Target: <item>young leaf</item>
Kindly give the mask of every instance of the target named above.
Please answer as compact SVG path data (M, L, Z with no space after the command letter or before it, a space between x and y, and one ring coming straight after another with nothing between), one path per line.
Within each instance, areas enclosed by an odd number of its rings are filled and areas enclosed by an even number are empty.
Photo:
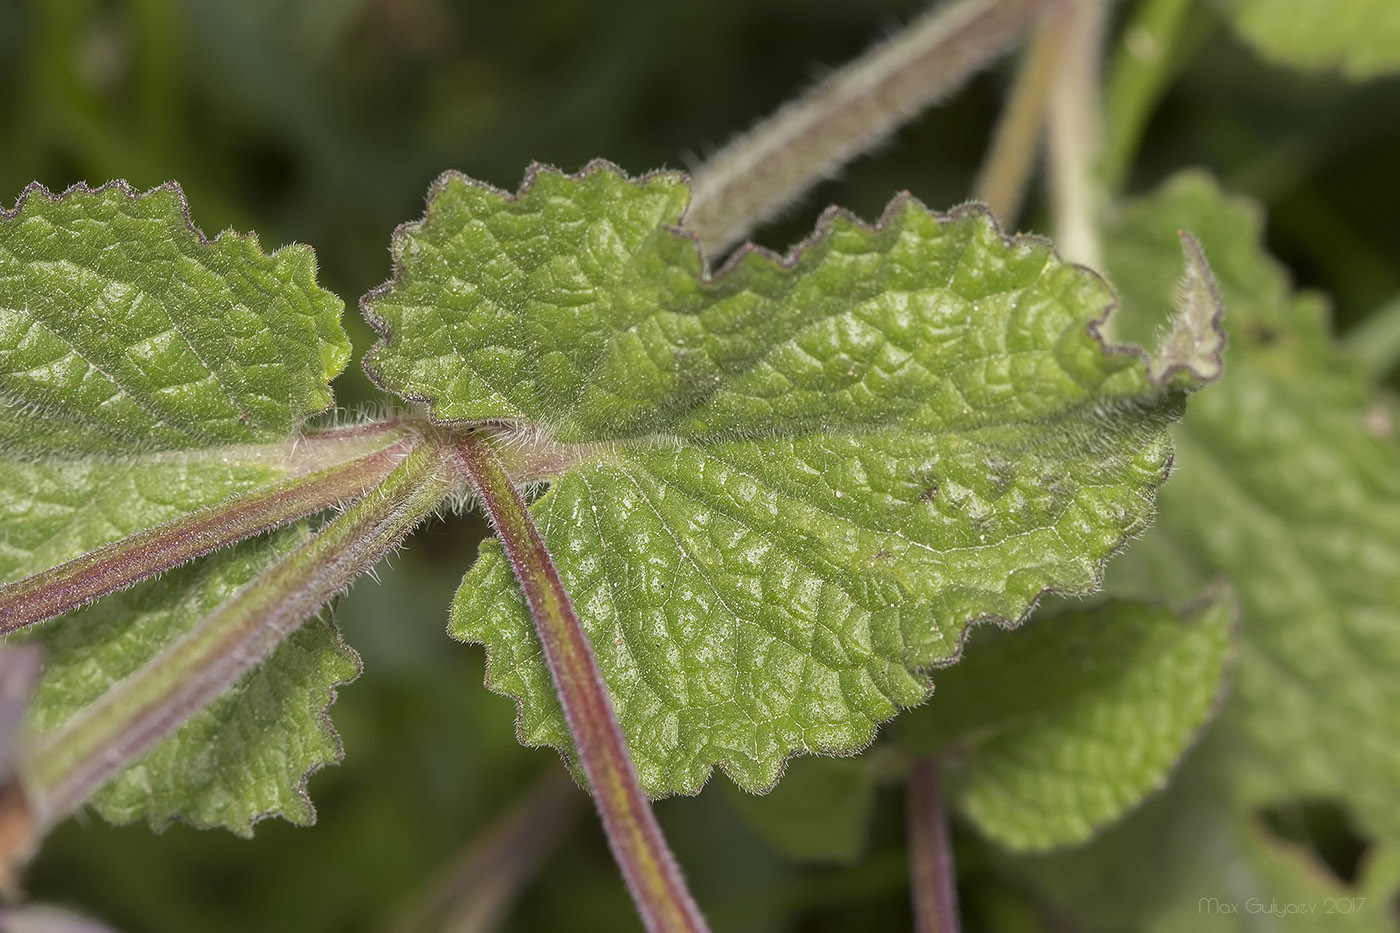
M329 467L353 465L328 502L312 497L271 524L279 524L357 493L369 481L352 467L360 461L391 469L401 429L348 429L297 436L307 418L331 405L328 380L342 369L350 348L339 323L340 299L316 286L314 256L302 246L263 255L255 238L224 234L210 242L191 224L181 190L171 184L140 195L117 183L97 189L75 188L59 196L31 186L12 212L0 211L0 565L0 582L16 581L167 521L183 521L242 492L289 496ZM301 788L304 774L339 755L322 713L334 686L353 677L358 662L329 630L319 626L299 636L223 704L104 793L97 807L116 820L146 817L160 826L179 813L202 825L225 825L243 833L259 815L278 812L303 822L312 815ZM54 727L118 677L138 666L237 585L276 557L281 544L254 544L141 585L128 594L47 626L36 634L46 647L45 673L32 709L33 725ZM118 563L139 564L151 555L149 540L117 551ZM228 542L193 535L184 560ZM19 585L0 590L24 602L36 588ZM134 579L169 567L155 561ZM273 726L267 717L276 708L283 721ZM259 530L253 521L239 537Z
M1310 70L1335 70L1352 79L1367 79L1400 72L1400 7L1390 0L1229 0L1223 6L1238 32L1265 57L1279 63Z
M1234 611L1230 599L1218 593L1180 615L1160 605L1113 601L1096 608L1040 616L1023 631L973 640L960 664L938 675L934 698L904 723L905 744L921 752L940 752L950 767L961 765L956 797L962 810L989 836L1014 851L1046 849L1081 842L1162 786L1223 695Z
M596 163L576 177L537 167L514 196L449 173L432 188L425 218L395 234L395 278L362 302L385 338L365 364L384 388L427 403L433 419L495 425L517 443L515 475L552 482L531 508L587 629L644 785L653 794L697 791L716 763L749 790L772 786L786 757L800 750L850 751L868 743L878 723L926 697L925 668L956 657L964 629L974 619L1019 620L1047 588L1079 593L1095 588L1104 560L1146 524L1170 457L1164 428L1182 411L1185 375L1155 386L1136 354L1106 350L1093 329L1113 298L1095 274L1060 262L1042 240L1005 238L982 210L936 216L905 195L871 228L838 211L826 214L815 237L786 260L746 249L714 276L704 273L693 241L677 230L688 195L683 177L661 173L630 181L612 166ZM497 543L489 542L458 593L450 631L489 647L488 685L519 700L521 740L568 749L569 739L528 614Z

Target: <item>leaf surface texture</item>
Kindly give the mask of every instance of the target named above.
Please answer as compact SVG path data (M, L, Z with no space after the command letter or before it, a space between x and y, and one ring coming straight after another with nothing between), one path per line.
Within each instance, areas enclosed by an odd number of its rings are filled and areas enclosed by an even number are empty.
M1114 299L1098 276L1060 261L1042 240L1006 238L980 209L939 216L904 196L872 227L829 211L812 240L785 260L747 250L712 276L703 271L693 241L678 231L688 194L682 176L656 173L634 181L598 162L576 177L537 167L514 196L453 174L434 185L424 220L401 228L394 240L395 278L362 303L385 337L366 364L386 389L425 402L436 420L511 426L502 453L536 465L550 487L531 507L591 638L644 785L653 794L697 791L716 764L749 790L771 787L788 755L803 751L849 752L869 743L878 724L928 694L927 667L956 658L965 628L976 619L1019 620L1045 590L1091 592L1107 557L1146 525L1171 456L1165 427L1182 412L1185 389L1152 383L1138 353L1106 350L1092 328ZM518 700L522 741L568 749L569 738L525 607L498 544L488 541L456 598L450 631L489 648L488 685Z
M95 190L79 187L56 196L34 185L12 212L0 212L0 549L0 582L14 581L136 532L340 459L365 455L386 442L379 436L316 445L298 436L307 419L332 405L328 381L344 367L350 347L340 325L341 300L317 286L315 259L308 247L290 246L266 256L254 237L227 233L208 241L191 223L182 192L172 184L139 195L119 182ZM304 823L312 814L302 788L304 774L339 757L338 743L323 714L334 686L354 677L359 661L326 626L317 624L284 645L274 658L97 796L96 807L113 820L147 819L160 826L177 816L246 833L254 819L274 812ZM51 730L170 641L271 560L301 533L295 529L172 572L43 626L33 636L46 648L45 672L33 710L33 727Z

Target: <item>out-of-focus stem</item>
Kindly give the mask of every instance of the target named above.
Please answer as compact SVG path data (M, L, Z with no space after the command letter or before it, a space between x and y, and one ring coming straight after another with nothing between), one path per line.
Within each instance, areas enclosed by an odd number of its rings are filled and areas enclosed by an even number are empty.
M1039 13L1056 0L961 0L936 7L897 35L871 49L719 151L694 174L693 198L683 225L697 234L707 255L724 250L845 163L878 144L887 134L948 93L1007 49Z
M1011 93L997 126L992 144L974 188L974 198L985 202L1005 228L1012 227L1019 213L1038 146L1044 119L1045 102L1052 75L1057 67L1056 29L1043 23L1037 29L1033 39L1023 58Z
M419 892L412 896L409 908L398 915L387 928L388 933L484 933L496 929L519 892L574 823L585 798L570 778L560 770L551 769L472 841Z
M551 556L527 508L486 436L474 433L459 441L458 450L475 491L484 503L531 612L579 758L612 849L643 920L650 931L703 931L707 928L657 822L638 777L589 642Z
M56 616L249 537L359 497L383 479L405 458L416 439L393 424L385 424L379 434L365 438L383 437L383 447L364 456L317 471L304 473L263 489L254 490L111 543L62 564L0 588L0 634L7 634ZM322 442L307 439L304 443L312 447Z
M910 885L916 933L959 933L960 924L957 901L956 878L941 791L938 762L931 758L918 758L912 763L907 786L907 815Z
M1179 64L1177 48L1193 0L1139 0L1123 31L1121 45L1112 59L1104 102L1106 139L1101 167L1104 188L1112 193L1123 186L1151 111Z
M204 708L265 659L291 633L392 550L419 523L434 512L462 481L449 445L433 442L418 447L372 492L294 550L253 579L196 626L53 733L41 737L28 765L28 789L41 826L53 824Z
M1056 247L1067 260L1100 268L1099 217L1101 207L1096 175L1100 144L1099 89L1098 84L1100 45L1104 26L1105 0L1070 0L1069 5L1056 15L1051 26L1059 53L1047 106L1047 123L1051 188Z
M30 696L41 672L41 654L38 645L2 645L0 649L0 894L10 898L17 894L15 867L32 856L37 840L33 812L18 771L22 756L21 731L28 711ZM4 925L0 914L0 930L10 929Z

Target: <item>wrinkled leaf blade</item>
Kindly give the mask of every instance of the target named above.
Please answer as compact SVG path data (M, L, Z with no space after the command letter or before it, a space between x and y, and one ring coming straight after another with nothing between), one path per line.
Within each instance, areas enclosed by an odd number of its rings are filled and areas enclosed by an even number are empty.
M331 406L329 380L344 367L350 346L340 324L341 300L316 286L316 263L309 248L291 245L266 256L254 237L225 233L210 241L192 225L182 191L172 183L141 195L117 182L94 190L78 186L58 196L31 185L12 211L0 211L0 580L15 581L128 535L319 466L297 435L307 419ZM114 821L146 819L158 827L177 817L246 834L254 820L274 812L305 823L313 814L304 794L304 775L339 757L339 746L323 715L334 687L353 678L359 662L324 625L313 625L290 641L267 663L99 794L94 806ZM256 540L213 559L200 561L23 635L45 648L45 669L31 710L30 729L50 731L185 630L223 596L274 560L282 545ZM385 444L382 438L356 438L336 447L331 456L349 460ZM303 532L292 528L270 541L295 541Z
M594 645L644 785L651 793L696 792L716 763L749 790L772 786L786 757L797 751L849 752L871 741L876 725L927 695L926 667L955 658L965 627L976 618L1019 620L1047 588L1082 594L1096 588L1103 561L1150 521L1152 495L1171 459L1165 430L1198 380L1177 372L1166 387L1152 382L1140 354L1104 348L1095 331L1113 296L1092 272L1060 262L1043 240L1009 239L978 209L940 217L902 196L872 228L836 211L825 216L815 237L785 261L747 251L714 276L704 275L693 242L673 228L687 197L683 178L665 174L631 181L609 165L595 164L576 177L537 167L514 197L453 174L434 185L424 222L403 226L395 237L396 277L362 303L385 337L366 364L386 389L424 401L438 420L517 424L522 445L503 444L504 457L549 456L550 489L531 506ZM452 634L489 646L488 685L519 700L521 740L568 749L568 735L526 611L498 545L488 541L453 605Z

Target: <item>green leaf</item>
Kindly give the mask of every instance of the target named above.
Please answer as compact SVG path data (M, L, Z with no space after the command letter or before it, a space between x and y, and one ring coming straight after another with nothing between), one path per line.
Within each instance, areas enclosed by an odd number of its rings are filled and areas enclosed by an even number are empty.
M304 786L310 772L341 759L340 743L325 714L337 688L359 674L359 659L326 622L314 622L297 631L269 659L92 798L92 806L107 820L119 823L145 819L157 830L178 817L198 827L223 826L246 837L258 819L274 814L308 825L315 816ZM34 697L30 724L33 732L53 731L228 599L236 589L306 537L301 528L277 532L270 541L248 542L112 596L70 615L42 632L47 673Z
M1232 754L1228 737L1214 731L1191 755L1169 788L1087 846L1019 860L1013 870L1031 877L1061 906L1072 909L1086 931L1140 930L1146 933L1237 933L1241 931L1394 933L1393 895L1400 878L1400 849L1392 845L1373 846L1362 860L1359 877L1350 885L1333 876L1306 849L1273 836L1256 814L1237 808L1222 791L1222 768L1228 769Z
M518 475L551 480L532 510L588 631L644 785L653 794L697 791L717 763L745 789L768 789L794 751L850 752L871 741L876 725L928 695L927 667L956 657L967 624L976 619L1020 620L1047 588L1082 594L1096 588L1104 560L1151 519L1152 495L1170 460L1165 427L1181 414L1187 375L1156 386L1137 353L1106 350L1095 330L1113 296L1092 272L1060 262L1043 240L1006 238L979 208L935 216L906 195L873 228L835 210L825 215L814 238L785 260L747 249L713 276L703 273L694 243L676 229L688 195L682 176L660 173L632 181L610 166L596 163L576 177L537 167L514 196L450 173L433 187L424 221L403 227L394 238L395 278L362 303L385 337L366 365L386 389L426 402L434 419L496 425ZM454 602L451 632L489 647L488 685L519 700L521 741L569 749L568 734L525 606L498 544L488 541Z
M338 323L342 301L315 285L315 259L307 247L289 247L264 256L255 238L224 234L209 242L191 225L182 192L171 184L140 195L118 182L98 189L74 188L59 197L31 186L12 212L0 211L0 528L0 582L14 581L126 536L248 491L383 448L387 436L354 432L298 437L305 420L332 404L328 380L343 368L350 346ZM354 675L354 656L325 631L298 637L216 714L205 714L102 795L100 811L122 821L144 816L159 825L176 815L245 832L252 818L275 811L304 822L311 814L301 789L303 774L339 756L322 716L332 687ZM33 712L35 725L49 729L196 620L194 614L275 557L274 548L254 543L230 557L196 564L38 630L46 651L45 672ZM280 725L265 719L274 705L287 715ZM244 759L252 736L266 751Z
M6 534L0 544L0 580L12 580L247 490L383 446L381 438L356 438L343 454L307 453L293 436L309 417L332 404L328 380L342 369L350 348L338 322L342 301L315 285L315 260L308 247L289 247L264 257L255 238L225 234L209 242L190 223L182 192L172 184L138 196L120 182L94 190L77 187L57 197L34 185L27 190L13 213L0 211L0 514Z
M1265 57L1278 63L1309 70L1335 70L1352 79L1365 79L1400 72L1400 7L1390 0L1227 0L1224 6L1227 15L1241 35Z
M181 190L172 183L139 196L120 182L94 190L78 187L56 197L36 185L26 190L13 213L0 211L0 447L28 454L119 453L281 439L299 427L307 416L332 405L327 381L343 369L351 349L338 321L343 302L315 285L315 261L309 247L292 246L264 256L255 237L224 234L210 242L191 224Z
M1047 849L1082 842L1166 784L1168 776L1221 700L1231 649L1232 601L1218 592L1180 615L1161 605L1112 601L1096 608L1039 616L1023 630L970 641L965 658L939 676L933 699L902 724L905 744L924 753L940 752L947 763L960 808L990 837L1013 850Z
M1178 451L1174 477L1161 494L1159 522L1114 570L1114 589L1157 597L1169 583L1177 592L1223 574L1237 587L1243 614L1243 643L1232 696L1219 725L1235 738L1232 774L1253 801L1302 795L1344 799L1372 833L1400 841L1400 812L1393 803L1400 782L1400 679L1393 675L1400 658L1400 446L1372 431L1372 388L1362 366L1332 343L1325 307L1315 297L1291 295L1281 270L1263 253L1259 212L1248 202L1227 197L1201 175L1186 175L1123 210L1121 224L1108 239L1107 261L1130 306L1166 286L1174 231L1183 226L1197 231L1210 252L1231 315L1226 377L1193 400L1191 417L1175 431Z
M1289 929L1389 929L1388 904L1400 879L1400 815L1394 789L1400 786L1400 679L1394 675L1400 660L1400 447L1374 424L1379 410L1363 366L1332 343L1325 308L1316 298L1291 294L1283 272L1263 251L1259 210L1250 202L1225 196L1207 177L1189 173L1124 208L1106 241L1106 259L1130 306L1171 288L1174 230L1185 226L1198 234L1209 252L1229 310L1230 339L1224 379L1193 399L1191 416L1176 429L1178 455L1172 479L1159 495L1159 521L1109 572L1109 591L1157 597L1188 592L1204 580L1224 575L1232 581L1241 605L1241 643L1229 697L1191 771L1190 788L1128 822L1072 859L1100 893L1112 889L1135 926L1147 929L1196 929L1200 898L1222 898L1242 905L1250 896L1315 906L1317 916L1291 919ZM1327 801L1344 809L1374 846L1359 890L1347 889L1261 835L1259 809L1300 800ZM1153 854L1152 893L1133 904L1143 885L1129 887L1116 867L1146 850ZM1324 915L1326 897L1371 894L1364 917ZM1220 929L1248 929L1251 917L1242 913L1210 920ZM1104 928L1122 928L1121 914L1105 914ZM1086 882L1082 902L1102 906Z

